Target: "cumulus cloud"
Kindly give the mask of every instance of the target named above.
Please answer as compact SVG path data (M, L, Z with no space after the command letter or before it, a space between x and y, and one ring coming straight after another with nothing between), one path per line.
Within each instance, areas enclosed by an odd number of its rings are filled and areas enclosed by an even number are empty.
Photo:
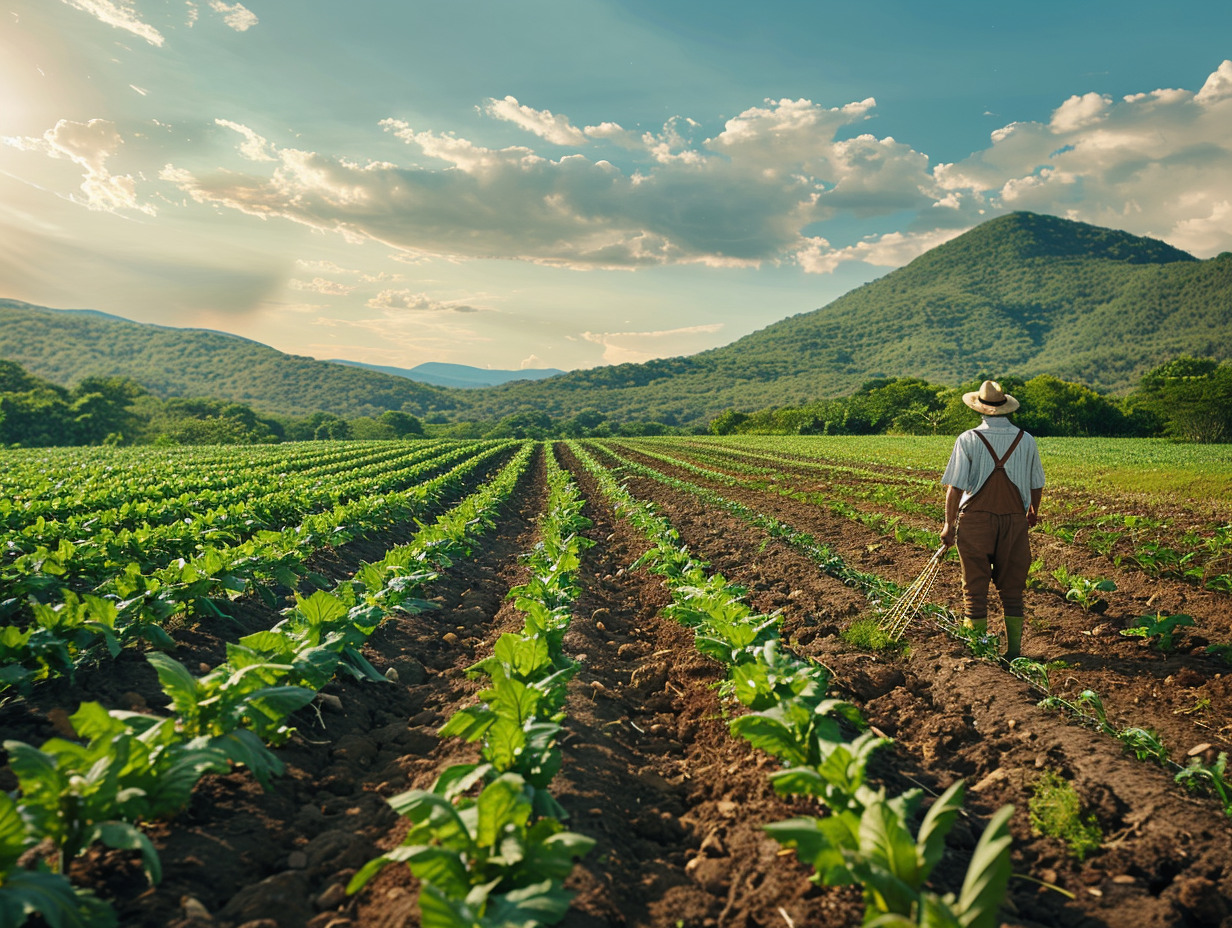
M384 162L356 163L319 153L271 147L262 137L245 132L241 153L268 152L278 159L268 175L227 172L199 175L169 164L161 174L198 202L223 204L264 218L280 217L361 240L369 237L411 253L460 258L511 258L578 268L629 268L670 263L698 262L716 266L745 266L787 258L808 245L799 230L835 209L856 209L867 215L907 208L921 202L921 166L927 158L892 140L834 141L835 130L865 116L874 103L870 100L831 110L805 101L771 101L734 119L713 139L695 140L700 124L686 117L669 120L660 132L644 134L639 144L646 167L629 172L577 153L551 160L522 145L495 149L452 134L417 128L402 120L388 119L381 126L426 157L445 163L446 167L402 166ZM530 110L507 98L498 110L539 128L576 138L576 128L546 111ZM597 137L629 143L629 133L614 123L586 129ZM861 172L882 178L861 186Z
M215 119L215 125L230 129L244 136L246 141L239 146L239 153L250 161L278 161L277 157L272 152L272 148L267 140L248 127L225 119Z
M519 365L520 370L542 369L546 366L542 359L533 353L521 361Z
M209 6L214 11L222 15L224 23L231 28L238 32L243 32L258 24L259 20L256 15L240 3L228 4L220 0L210 0Z
M857 261L876 266L897 267L904 265L925 252L961 234L966 228L944 228L920 233L907 233L893 232L878 236L872 236L853 245L834 249L826 239L819 237L812 238L809 245L798 253L797 261L807 273L832 273L842 262Z
M1127 95L1118 100L1092 93L1071 96L1054 111L1049 123L1013 123L992 134L991 146L960 163L937 165L933 172L939 188L962 194L967 208L1024 209L1045 212L1161 238L1205 258L1232 247L1232 229L1221 217L1232 192L1232 61L1223 61L1197 92L1165 88Z
M1120 97L1081 92L1059 102L1047 121L1011 123L992 133L988 147L955 164L937 164L901 140L850 130L868 120L876 105L872 97L832 108L804 99L769 100L740 112L709 138L697 121L679 116L640 136L612 122L580 128L562 114L523 105L515 97L491 98L485 112L524 127L542 140L576 149L602 142L624 146L621 165L575 150L553 159L523 145L499 148L390 117L380 125L410 148L406 163L352 161L325 153L278 147L244 125L218 120L242 136L238 153L253 164L245 171L196 172L169 164L160 176L200 203L221 205L267 219L279 218L344 235L351 241L377 240L395 249L401 261L511 259L582 269L697 263L728 268L791 261L812 272L827 273L848 260L890 267L999 212L1018 208L1054 213L1164 238L1204 256L1232 247L1232 231L1221 219L1220 205L1232 199L1232 62L1224 62L1198 90L1159 89ZM913 212L913 231L831 244L814 233L835 217L897 217Z
M123 139L112 122L100 118L84 123L63 119L41 137L4 137L4 143L18 149L41 152L53 158L69 160L84 169L84 179L79 188L83 196L71 198L92 210L115 211L130 209L152 215L156 212L153 207L138 200L132 175L114 175L107 169L107 162L123 143Z
M322 273L354 275L359 275L359 271L342 267L335 262L329 260L313 259L296 259L296 265L306 271Z
M143 39L152 45L160 47L164 44L165 39L156 28L140 19L131 0L61 0L69 6L87 13L103 23L128 32Z
M579 129L573 126L568 118L562 115L556 115L547 110L537 110L519 103L515 97L507 96L500 100L492 98L486 101L483 110L489 115L499 119L511 122L557 145L579 145L586 143L586 135Z
M367 301L367 307L389 311L409 310L419 312L440 312L473 313L481 310L462 301L445 301L434 299L427 294L406 289L386 289Z
M350 294L357 287L321 277L316 277L309 281L297 279L289 279L288 286L292 289L314 292L329 296L344 296Z
M712 335L723 328L722 322L665 330L633 332L581 332L582 339L603 346L602 360L607 364L639 363L656 358L669 357L692 352L707 346L708 341L697 336Z

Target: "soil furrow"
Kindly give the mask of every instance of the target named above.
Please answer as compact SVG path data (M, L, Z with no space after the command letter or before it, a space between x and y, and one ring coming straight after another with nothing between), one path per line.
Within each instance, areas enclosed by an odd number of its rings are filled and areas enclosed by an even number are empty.
M246 771L204 778L195 789L191 805L171 821L151 823L146 829L163 858L164 880L157 888L146 888L130 854L93 850L73 865L73 879L114 900L124 926L235 926L262 919L280 927L400 924L413 906L413 892L394 881L373 909L371 894L349 900L342 889L356 869L387 846L399 823L385 799L412 787L428 787L441 768L458 758L474 759L473 746L439 740L435 730L455 709L471 702L477 687L464 672L503 628L505 594L525 573L516 556L534 545L545 492L541 460L537 460L523 477L511 502L503 506L496 529L477 541L471 558L459 558L425 593L438 608L412 615L397 612L378 627L364 648L364 657L396 680L387 685L334 678L315 704L297 715L298 735L278 753L288 769L266 793ZM209 922L194 914L197 903L213 916Z
M961 647L938 634L913 639L910 657L898 661L854 651L833 634L842 615L853 610L852 594L802 556L689 495L637 477L628 483L636 494L660 504L687 544L729 577L752 588L751 602L760 609L784 609L786 634L837 672L837 685L862 707L871 723L897 739L898 751L883 756L879 772L893 784L907 778L938 792L959 776L968 779L970 810L986 815L1005 802L1014 802L1015 872L1060 884L1078 897L1074 902L1025 880L1012 880L1008 910L1019 924L1067 925L1216 925L1232 911L1232 878L1227 855L1232 829L1213 802L1186 797L1165 771L1123 755L1118 744L1041 709L1019 681L965 655ZM1104 848L1082 864L1067 856L1060 842L1032 835L1026 811L1032 787L1045 767L1058 770L1071 780L1104 829ZM771 514L782 515L763 500L744 500ZM824 525L800 525L827 541ZM939 877L943 885L962 878L951 869ZM919 566L899 565L904 580ZM840 551L852 555L855 545L839 543ZM864 570L887 565L859 563Z
M615 521L596 484L573 458L563 455L589 502L584 513L595 523L587 535L597 542L583 560L583 592L566 645L586 659L571 696L558 798L571 814L570 827L597 839L596 849L578 865L570 884L580 892L564 925L735 926L783 923L784 913L793 923L837 926L860 923L859 895L850 889L821 889L808 882L808 872L761 831L761 825L806 811L777 798L767 783L765 760L728 733L724 707L717 695L721 666L696 652L690 631L658 614L670 600L659 579L644 571L627 569L649 544L624 522Z

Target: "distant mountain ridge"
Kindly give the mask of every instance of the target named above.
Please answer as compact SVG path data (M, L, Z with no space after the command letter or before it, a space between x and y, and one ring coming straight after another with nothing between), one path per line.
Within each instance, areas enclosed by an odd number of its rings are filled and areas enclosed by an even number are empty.
M752 410L850 393L871 377L917 377L955 385L983 375L1053 375L1108 391L1128 391L1146 370L1181 354L1232 360L1232 253L1203 261L1158 240L1039 214L1014 213L988 221L819 309L787 318L722 347L689 356L573 371L541 380L470 389L435 387L386 372L292 356L233 335L139 324L91 311L58 312L0 299L0 354L41 377L67 385L91 374L132 376L158 395L210 396L244 402L266 412L302 414L320 409L346 416L375 414L387 408L458 419L499 417L531 409L566 418L589 406L614 419L658 420L672 424L702 423L727 408Z
M302 416L321 410L351 417L407 408L416 414L451 413L459 406L449 393L408 379L287 354L240 336L203 329L185 329L139 323L92 310L53 310L12 300L0 300L0 358L15 361L37 376L62 385L71 385L88 376L130 376L158 396L210 397L248 404L263 412Z
M409 369L391 366L376 365L344 359L330 359L329 363L343 364L407 378L419 382L438 386L471 389L493 386L520 380L538 380L566 373L562 370L553 368L506 370L481 368L459 364L440 362L426 362Z
M819 309L784 319L725 346L690 356L578 371L545 382L493 388L475 395L476 413L493 415L513 400L560 416L583 401L605 412L619 408L629 418L682 423L708 419L727 408L754 410L852 393L866 380L879 377L917 377L940 383L961 383L983 375L1053 375L1108 391L1128 391L1149 368L1182 354L1232 359L1232 253L1204 261L1157 240L1045 215L1018 212L990 220Z

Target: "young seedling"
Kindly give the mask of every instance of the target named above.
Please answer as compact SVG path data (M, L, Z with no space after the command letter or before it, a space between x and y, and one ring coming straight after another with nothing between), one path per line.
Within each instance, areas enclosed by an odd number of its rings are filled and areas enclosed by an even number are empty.
M1156 614L1145 615L1136 620L1133 625L1121 631L1122 636L1148 638L1163 653L1172 652L1174 643L1173 636L1178 628L1195 625L1194 620L1187 614L1177 614L1169 615Z
M1225 815L1232 819L1232 783L1227 778L1228 756L1226 752L1220 752L1214 764L1207 765L1198 757L1191 759L1189 766L1176 775L1175 780L1193 789L1198 782L1204 782L1215 790L1224 808Z
M1068 575L1070 586L1065 592L1065 600L1079 604L1084 613L1099 611L1106 607L1106 600L1099 594L1116 591L1117 587L1114 581L1107 579L1093 580L1076 575Z

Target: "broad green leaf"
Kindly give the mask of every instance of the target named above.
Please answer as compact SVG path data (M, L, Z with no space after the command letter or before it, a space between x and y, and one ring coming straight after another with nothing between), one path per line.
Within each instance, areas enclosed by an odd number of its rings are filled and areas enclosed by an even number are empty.
M522 778L513 774L504 774L486 786L477 799L478 825L474 842L481 847L489 848L495 847L506 826L520 827L525 825L532 811L532 805L526 794Z
M490 897L484 920L491 925L504 926L511 928L532 928L539 925L553 925L560 921L566 913L573 893L564 889L551 880L547 880Z
M109 847L124 850L135 850L140 852L145 870L151 884L156 885L162 880L161 864L157 852L149 838L135 826L126 822L111 821L100 823L94 826L90 833L93 840L97 840Z
M974 852L955 908L963 928L996 928L998 921L998 909L1004 899L1011 870L1010 848L1011 840L1008 824L1014 810L1013 805L1006 805L995 813L981 836Z
M319 590L306 598L296 597L296 609L312 627L317 627L330 624L346 617L347 609L343 602L334 595L323 590Z
M183 665L167 655L160 652L151 652L146 655L147 660L155 669L162 689L170 699L178 714L188 717L195 717L197 713L198 690L196 680Z
M961 810L965 793L965 783L959 779L932 804L922 822L918 833L917 842L921 872L921 880L926 880L943 855L945 848L945 838L952 826L955 818Z
M115 928L118 918L109 904L85 890L76 890L64 875L45 872L17 870L5 875L4 883L0 887L0 924L6 927L25 925L28 916L38 913L50 928Z
M794 733L781 723L761 713L752 713L733 720L730 724L731 733L747 739L753 747L766 751L786 764L803 765L807 759L806 746L801 744Z
M424 885L419 896L422 928L491 928L481 920L464 901L451 899L438 889L430 885Z
M0 791L0 874L8 872L24 851L34 842L27 832L25 824L20 814L16 803L7 792Z

